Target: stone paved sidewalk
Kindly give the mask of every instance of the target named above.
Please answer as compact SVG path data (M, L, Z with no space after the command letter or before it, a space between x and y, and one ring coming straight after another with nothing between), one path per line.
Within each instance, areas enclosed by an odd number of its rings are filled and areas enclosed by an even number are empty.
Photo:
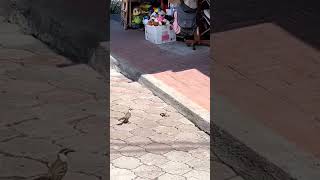
M85 65L80 65L58 68L56 64L71 63L67 59L56 54L39 41L31 36L23 34L17 25L0 22L0 148L0 180L31 180L48 172L47 163L52 163L56 158L57 152L66 147L77 151L69 154L69 169L64 179L69 180L106 180L106 168L105 155L106 151L105 136L106 130L105 125L107 120L106 109L106 84L100 76L92 69Z
M111 120L110 118L111 132L111 179L116 180L120 179L127 180L149 180L153 179L164 180L182 180L186 179L195 180L210 180L210 137L196 127L173 108L154 95L147 89L136 82L131 81L118 72L111 70ZM225 180L229 179L236 180L242 180L232 170L223 164L216 158L211 158L215 161L213 169L217 169L212 177L216 180ZM118 119L124 116L129 107L133 109L129 124L118 125ZM159 115L165 112L169 117L163 117Z

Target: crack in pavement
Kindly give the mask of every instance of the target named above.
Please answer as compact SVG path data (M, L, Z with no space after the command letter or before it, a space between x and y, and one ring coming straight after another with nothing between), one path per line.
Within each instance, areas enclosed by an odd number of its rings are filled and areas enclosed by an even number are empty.
M49 162L44 160L31 157L27 156L19 155L12 154L7 152L5 152L1 150L0 149L0 154L4 155L6 157L19 158L26 159L38 162L39 163L46 165L46 167L49 167Z
M14 126L25 123L26 122L38 120L40 119L37 117L32 117L34 118L30 118L18 121L11 123L6 124L3 126L10 127Z
M82 121L86 120L92 117L96 117L96 115L92 114L90 115L88 115L84 117L74 119L70 121L68 121L68 124L72 125L73 123L73 129L74 129L81 133L82 134L87 134L88 132L83 130L80 128L78 128L78 126L81 122Z
M0 141L1 143L5 143L10 141L13 140L17 139L18 138L22 138L27 137L27 135L22 133L11 137L9 137Z

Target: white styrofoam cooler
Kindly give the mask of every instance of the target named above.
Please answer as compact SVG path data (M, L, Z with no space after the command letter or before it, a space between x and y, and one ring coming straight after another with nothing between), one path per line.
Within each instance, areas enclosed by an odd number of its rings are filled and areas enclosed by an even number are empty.
M155 44L162 44L164 43L176 41L176 35L171 25L161 26L154 26L146 25L145 28L145 39Z

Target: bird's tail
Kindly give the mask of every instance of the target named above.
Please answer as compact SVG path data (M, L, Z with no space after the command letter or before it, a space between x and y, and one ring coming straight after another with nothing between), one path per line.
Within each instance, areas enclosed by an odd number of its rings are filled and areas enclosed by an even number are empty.
M121 122L116 125L121 125L125 123L123 122Z
M125 118L123 117L119 119L118 120L118 121L125 120Z

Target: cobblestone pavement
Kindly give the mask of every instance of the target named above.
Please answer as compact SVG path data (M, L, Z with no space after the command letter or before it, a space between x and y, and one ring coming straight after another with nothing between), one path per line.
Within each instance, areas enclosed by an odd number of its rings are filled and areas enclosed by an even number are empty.
M196 127L173 108L165 103L137 82L133 82L126 78L121 74L111 69L111 118L110 122L111 128L110 132L111 140L111 179L115 180L119 179L128 180L132 179L137 180L151 180L155 179L162 180L182 180L186 179L195 180L210 180L210 137L205 133ZM213 177L216 180L242 180L229 168L218 160L218 158L211 158L215 162L213 167L216 171ZM116 125L119 123L118 119L124 116L130 107L134 110L131 111L132 116L129 120L130 124ZM162 117L160 113L165 113L168 117Z
M68 60L56 54L39 41L31 36L23 34L16 25L0 22L0 148L0 180L31 180L48 172L47 163L52 163L56 158L57 152L66 147L77 151L69 154L69 169L64 179L69 180L99 180L106 179L106 160L105 127L107 118L106 113L106 85L101 77L93 70L85 65L80 65L58 68L56 64L69 63Z

